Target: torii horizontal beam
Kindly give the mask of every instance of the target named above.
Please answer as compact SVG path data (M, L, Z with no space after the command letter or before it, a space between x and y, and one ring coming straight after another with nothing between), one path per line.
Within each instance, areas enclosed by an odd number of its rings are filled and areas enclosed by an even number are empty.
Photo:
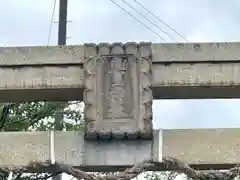
M153 157L158 162L163 157L172 157L177 158L186 163L191 165L195 168L204 170L209 169L226 169L240 163L239 139L240 133L240 128L228 129L189 129L167 130L155 130L153 140L133 141L84 141L84 134L80 132L75 132L71 131L65 132L55 132L54 138L54 147L51 147L50 136L50 132L0 132L0 138L1 142L0 147L0 167L25 166L31 161L43 161L50 160L51 152L51 148L55 149L55 160L60 162L78 167L86 171L94 172L113 171L121 170L130 167L134 164ZM151 170L164 171L164 167L160 165L158 168Z
M200 169L215 168L225 168L230 165L239 163L238 143L239 129L199 130L174 130L152 131L152 94L154 99L175 98L232 98L240 97L239 71L240 63L240 43L203 43L171 44L129 43L125 44L115 43L113 44L87 44L83 46L28 47L16 47L0 48L0 101L62 100L82 100L84 94L85 110L85 119L87 123L85 127L85 134L78 132L55 132L55 150L56 160L94 171L94 166L99 172L101 167L109 172L117 168L132 166L136 160L142 160L153 156L160 161L162 156L172 156L195 166ZM0 159L0 166L23 165L32 160L49 160L49 132L5 132L0 135L1 140L0 151L9 153L10 157L3 153ZM103 139L109 141L98 141Z
M208 98L236 98L240 97L240 50L240 43L189 43L151 44L152 72L152 87L154 99L185 99ZM84 87L84 73L83 64L86 59L84 54L85 46L78 45L74 46L26 47L0 47L0 101L11 101L58 100L82 100Z

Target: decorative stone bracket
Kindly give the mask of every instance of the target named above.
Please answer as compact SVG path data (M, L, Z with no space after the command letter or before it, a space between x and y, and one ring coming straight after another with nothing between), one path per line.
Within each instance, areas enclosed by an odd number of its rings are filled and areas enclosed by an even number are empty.
M152 127L152 100L153 100L151 88L152 74L151 43L125 43L127 44L115 43L110 45L102 43L98 45L94 44L85 44L84 51L85 63L84 61L85 81L84 101L85 103L84 117L86 121L85 130L85 139L93 139L91 140L102 139L152 139L153 128Z

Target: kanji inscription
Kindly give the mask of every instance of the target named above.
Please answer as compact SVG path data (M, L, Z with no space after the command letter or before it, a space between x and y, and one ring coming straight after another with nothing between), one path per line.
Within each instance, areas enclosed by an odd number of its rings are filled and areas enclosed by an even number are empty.
M128 43L124 45L116 43L111 45L105 44L95 45L89 44L85 46L85 53L86 59L84 64L85 76L85 90L84 94L85 110L85 117L86 123L85 130L86 138L91 139L104 138L125 139L123 138L133 139L141 137L146 138L152 138L152 92L150 88L151 84L151 48L150 44L144 43L139 45L134 43Z
M133 92L131 87L132 83L131 74L128 72L130 72L129 67L131 67L129 63L127 58L123 57L115 58L117 57L108 57L104 58L104 56L102 60L103 62L103 67L101 68L106 68L102 71L104 72L103 77L105 77L107 81L106 80L102 87L103 89L102 94L103 92L103 98L102 100L104 104L103 103L104 112L103 110L104 120L113 120L117 121L119 119L126 119L133 118ZM130 84L127 84L126 81L129 81ZM108 105L104 106L105 102Z

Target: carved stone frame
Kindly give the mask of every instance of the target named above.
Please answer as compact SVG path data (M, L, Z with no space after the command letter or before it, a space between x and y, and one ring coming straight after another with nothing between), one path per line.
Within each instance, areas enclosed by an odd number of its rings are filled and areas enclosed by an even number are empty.
M111 45L107 44L103 44L95 45L91 44L85 45L85 55L86 59L84 64L85 76L85 80L84 103L85 101L84 117L86 122L85 131L85 139L94 139L98 138L103 139L108 139L112 138L117 139L131 139L142 138L147 139L152 138L152 99L151 82L152 78L151 45L148 43L135 44L137 43L128 43L124 45L120 43L116 43ZM107 101L113 92L109 90L109 87L114 87L109 85L110 81L109 78L114 78L116 74L116 82L121 82L122 75L127 78L125 79L126 83L118 83L119 89L117 96L115 95L115 101L112 103L113 98ZM123 67L119 65L120 61L127 64L127 69L125 70L114 71L114 73L109 76L109 71L110 69L106 59L115 59L119 68ZM111 115L106 110L110 103ZM122 93L120 92L125 92L123 98L119 97ZM128 113L122 113L121 108L126 110L124 112L128 111ZM124 105L117 103L125 101L125 107ZM120 87L124 87L122 91ZM118 74L121 71L121 76ZM124 114L122 116L118 114Z

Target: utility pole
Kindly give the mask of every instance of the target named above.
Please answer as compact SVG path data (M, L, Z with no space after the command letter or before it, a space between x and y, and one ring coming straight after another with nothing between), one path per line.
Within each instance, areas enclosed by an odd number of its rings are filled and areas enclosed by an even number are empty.
M67 33L67 10L68 0L59 0L59 17L58 34L58 45L66 45Z
M67 10L68 0L59 0L59 14L58 31L58 45L66 45L67 33ZM63 109L56 113L55 118L55 130L61 131L62 129L63 131L63 111L64 111ZM62 178L62 174L60 174L52 178L54 180L61 180Z

